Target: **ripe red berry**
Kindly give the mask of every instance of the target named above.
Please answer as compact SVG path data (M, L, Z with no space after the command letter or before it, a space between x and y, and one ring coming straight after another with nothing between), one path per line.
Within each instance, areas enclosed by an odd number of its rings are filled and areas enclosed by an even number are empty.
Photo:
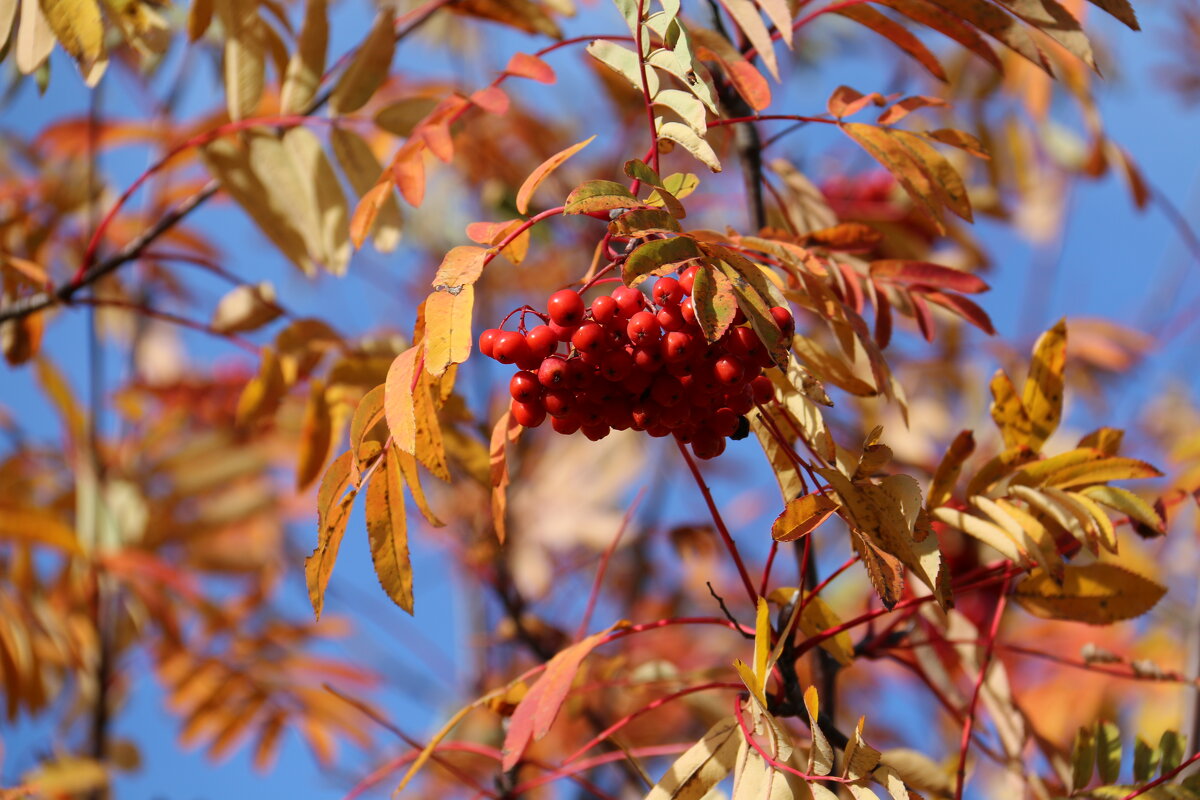
M655 285L652 292L652 297L659 306L676 305L683 299L684 291L679 281L670 277L663 277L658 280Z
M511 406L513 419L526 428L535 428L542 424L546 417L546 410L540 402L527 403L514 400Z
M532 372L520 371L513 375L510 381L510 393L513 399L525 403L529 403L535 401L541 396L543 388L538 379Z
M573 390L579 390L585 387L591 371L578 359L571 359L567 361L568 372L567 373L566 387Z
M691 357L694 343L690 334L679 331L672 331L664 337L662 350L665 361L670 364L681 364L685 362Z
M630 414L632 423L631 427L635 430L642 431L646 429L657 421L657 417L653 406L645 403L640 403L632 407Z
M668 374L663 374L656 378L651 387L651 397L656 403L665 408L672 407L679 403L682 398L682 387L678 379Z
M626 330L630 342L636 346L641 345L649 345L657 342L661 335L661 330L655 315L647 311L639 311L631 316L627 325Z
M680 305L680 312L683 319L687 325L697 325L697 321L692 300L689 296Z
M607 380L612 382L621 381L630 374L634 366L633 357L623 349L618 349L605 354L600 363L599 374Z
M751 380L750 385L752 390L754 403L759 405L768 403L774 397L774 387L772 381L766 375L760 375Z
M610 296L606 295L602 295L597 297L592 301L591 306L592 317L595 322L602 324L606 324L616 318L618 311L618 307L617 302Z
M634 363L636 368L645 372L658 372L663 367L663 357L659 346L649 346L647 347L639 347L633 348L633 353Z
M721 437L727 437L732 435L737 431L739 416L730 409L726 407L721 407L711 414L711 428L714 433Z
M581 429L585 436L591 441L598 441L604 438L609 434L610 430L608 425L601 423L599 424L582 426Z
M554 322L565 327L580 325L584 318L585 307L583 301L578 292L568 289L563 289L552 294L548 300L547 307L549 315Z
M526 335L526 341L529 346L532 356L540 361L553 353L557 348L559 341L557 334L554 329L546 325L538 325L530 330Z
M691 443L692 450L696 457L705 460L714 458L722 454L725 449L725 439L710 430L698 430Z
M564 417L552 417L551 422L551 426L557 433L565 435L571 435L580 429L580 421L576 418L568 416Z
M576 403L573 392L566 389L552 389L544 392L542 401L547 413L556 418L571 415L575 411Z
M537 371L537 377L540 384L547 388L564 386L567 381L569 371L568 362L560 356L552 356L544 359Z
M667 426L660 422L653 422L646 427L646 433L652 437L657 438L661 438L669 435L672 431Z
M552 321L548 326L556 335L559 341L569 343L572 337L577 330L577 326L562 326Z
M696 273L701 269L697 264L689 267L682 272L678 281L684 293L688 295L692 293Z
M620 286L611 293L612 298L616 301L621 316L628 318L642 310L645 306L645 297L639 290L625 286Z
M630 395L637 396L642 395L649 387L652 382L654 377L651 373L638 369L634 369L621 381L621 385Z
M753 408L753 392L748 384L743 384L740 388L725 395L724 401L726 406L735 414L739 416L743 416L749 413Z
M659 310L655 316L660 327L667 331L676 331L680 330L686 326L686 322L680 309L679 305L668 305Z
M598 405L587 400L584 400L577 396L575 414L578 418L582 426L595 426L603 423L603 409Z
M484 355L490 358L494 358L494 344L496 339L502 331L495 328L489 328L480 335L479 342L479 351Z
M603 327L593 322L582 324L571 338L571 343L580 353L598 354L603 348L606 342L606 333Z
M788 309L781 307L771 307L770 313L782 332L785 340L790 342L794 334L795 328L795 323L793 315Z
M514 331L503 331L495 339L493 347L494 358L504 364L509 364L527 360L531 355L528 345L524 336Z
M742 382L745 374L743 363L740 359L732 356L722 356L716 360L713 369L713 373L718 382L727 386L735 386Z

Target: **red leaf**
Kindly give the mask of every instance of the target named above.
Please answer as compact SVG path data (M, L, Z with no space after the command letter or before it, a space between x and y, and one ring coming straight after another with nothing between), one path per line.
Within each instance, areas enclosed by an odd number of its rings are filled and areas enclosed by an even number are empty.
M974 274L927 262L891 259L872 262L869 272L873 278L899 283L916 284L966 293L979 293L989 289L988 284Z
M516 53L511 58L505 70L508 73L515 76L522 77L546 84L552 84L556 82L556 76L554 70L543 60L535 56L523 53Z
M995 335L995 330L988 314L978 305L969 299L958 295L953 295L935 291L929 291L924 294L927 299L944 307L953 312L990 335Z

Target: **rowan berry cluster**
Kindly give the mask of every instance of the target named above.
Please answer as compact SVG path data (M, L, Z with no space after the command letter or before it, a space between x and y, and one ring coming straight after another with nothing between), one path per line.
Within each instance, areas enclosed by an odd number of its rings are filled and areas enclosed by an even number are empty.
M579 431L595 442L614 430L637 429L657 438L672 435L690 445L696 457L710 459L724 452L726 438L739 439L748 435L747 412L773 395L772 381L761 372L773 364L767 350L740 313L719 341L708 344L699 326L690 296L697 268L692 266L676 277L660 277L653 285L649 300L642 291L621 284L609 294L595 297L588 306L578 292L566 288L549 296L546 313L525 309L545 322L524 332L492 328L481 333L479 351L503 364L515 364L519 369L510 380L511 414L523 427L538 427L549 416L554 430L565 435ZM789 310L779 307L770 311L789 340L795 325Z

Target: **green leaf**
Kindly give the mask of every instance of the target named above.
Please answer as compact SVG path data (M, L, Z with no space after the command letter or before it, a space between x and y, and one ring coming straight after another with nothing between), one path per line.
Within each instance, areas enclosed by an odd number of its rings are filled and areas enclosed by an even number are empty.
M708 342L716 342L726 331L736 315L737 302L732 285L724 274L707 265L696 272L692 295L697 321Z
M1161 770L1160 775L1165 775L1179 766L1184 756L1184 737L1172 730L1166 730L1161 736L1158 749L1161 753Z
M378 15L373 27L351 62L336 84L331 97L331 107L335 114L346 114L357 110L367 103L388 76L395 49L395 35L393 30L394 12L389 10Z
M623 267L622 275L626 285L635 286L651 275L665 274L680 268L686 262L703 257L702 253L694 240L685 236L652 240L637 247L627 258Z
M587 46L587 52L601 63L628 81L632 87L641 92L643 87L641 65L637 53L616 43L605 40L596 40ZM647 68L645 72L646 88L652 98L660 89L658 74L655 70Z
M1075 792L1087 786L1091 779L1095 763L1096 749L1095 735L1091 729L1081 727L1076 735L1071 755L1072 773L1072 786Z
M1135 744L1133 767L1133 779L1135 783L1142 784L1148 782L1153 778L1161 760L1162 753L1159 747L1151 747L1142 737L1137 737Z
M1115 783L1119 776L1122 754L1119 729L1113 722L1099 721L1096 727L1096 756L1097 768L1101 781L1107 784Z
M565 204L564 214L584 214L636 207L640 204L636 197L622 184L605 180L591 180L579 186L570 193Z

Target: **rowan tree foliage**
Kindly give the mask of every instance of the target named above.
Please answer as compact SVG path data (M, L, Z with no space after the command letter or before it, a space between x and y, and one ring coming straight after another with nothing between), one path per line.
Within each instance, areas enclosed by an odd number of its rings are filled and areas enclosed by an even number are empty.
M1200 415L1183 394L1156 385L1140 411L1118 413L1105 399L1155 348L1154 336L1107 320L1064 318L1028 342L996 338L987 292L1011 262L973 223L1039 240L1062 236L1074 187L1115 172L1130 188L1114 219L1157 204L1200 251L1184 216L1141 175L1130 145L1109 137L1093 93L1111 65L1090 30L1104 18L1113 38L1144 35L1128 0L438 0L381 2L351 31L348 5L315 0L0 0L0 42L11 94L86 91L86 104L37 131L11 126L0 171L0 340L7 363L2 385L33 386L57 436L0 407L0 676L9 731L25 739L3 763L4 797L118 796L125 771L152 768L118 722L152 673L177 721L179 742L218 760L244 750L265 771L298 739L343 795L491 798L1196 798L1197 664L1183 645L1200 634L1193 576L1168 563L1195 563L1193 494L1200 489ZM371 624L388 631L412 614L449 624L443 589L451 580L466 600L452 694L425 718L391 714L377 695L403 678L364 649L336 645L368 624L368 601L391 600ZM865 53L888 70L806 106L797 89L842 52ZM1183 98L1195 97L1196 8L1181 4L1164 74ZM374 302L299 314L292 298L362 280ZM379 586L366 591L334 566L350 544L368 552ZM436 647L407 637L414 658L433 665ZM286 601L303 585L312 613ZM409 554L439 552L436 569Z

